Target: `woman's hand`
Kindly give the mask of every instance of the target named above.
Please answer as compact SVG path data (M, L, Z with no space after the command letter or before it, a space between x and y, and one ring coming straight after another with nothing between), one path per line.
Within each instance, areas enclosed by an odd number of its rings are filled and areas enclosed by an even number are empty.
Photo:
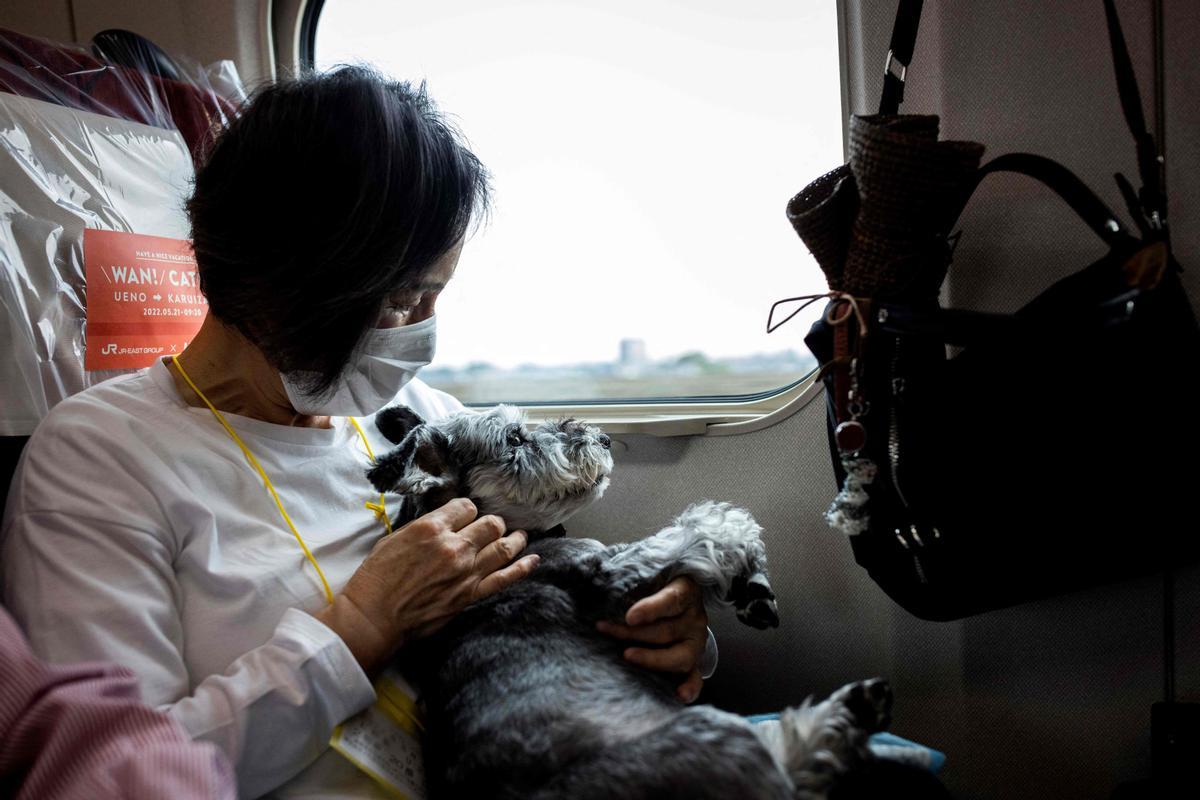
M657 645L649 648L632 647L625 650L624 657L634 663L654 670L687 675L677 689L677 694L683 702L692 703L698 696L703 682L698 666L708 640L707 617L700 588L691 578L681 577L673 580L658 592L635 603L627 612L624 626L603 621L597 623L597 629L619 639Z
M504 521L495 515L476 518L477 510L471 501L461 497L415 520L379 541L330 606L313 615L344 639L347 645L368 675L383 665L402 644L434 633L470 603L497 592L527 576L539 562L536 554L512 562L527 544L526 534L520 530L507 535Z

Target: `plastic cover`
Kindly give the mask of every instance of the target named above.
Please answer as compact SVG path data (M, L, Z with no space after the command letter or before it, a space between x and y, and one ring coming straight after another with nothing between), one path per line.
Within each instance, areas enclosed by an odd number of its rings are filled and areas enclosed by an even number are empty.
M84 228L185 239L189 232L183 208L193 175L193 161L235 112L234 101L244 96L232 65L214 65L211 71L170 58L173 78L149 64L142 69L103 61L76 45L61 45L0 29L0 310L0 435L27 435L58 401L121 371L84 371L86 283L83 256Z

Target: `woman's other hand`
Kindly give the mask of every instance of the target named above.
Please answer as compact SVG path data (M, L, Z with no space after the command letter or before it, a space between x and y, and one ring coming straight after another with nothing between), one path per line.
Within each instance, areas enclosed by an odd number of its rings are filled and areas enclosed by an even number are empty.
M411 522L379 541L331 605L313 615L339 635L368 674L381 667L402 644L434 633L470 603L497 592L529 575L539 560L535 554L513 561L528 543L523 531L507 533L504 521L493 514L477 518L477 509L471 501L461 497Z
M598 630L619 639L653 645L653 647L631 647L625 650L624 657L634 663L651 669L687 676L677 689L678 696L685 702L691 703L698 697L703 681L698 667L708 640L707 616L700 587L689 577L679 577L670 582L658 592L642 599L629 608L623 625L601 621L597 625Z

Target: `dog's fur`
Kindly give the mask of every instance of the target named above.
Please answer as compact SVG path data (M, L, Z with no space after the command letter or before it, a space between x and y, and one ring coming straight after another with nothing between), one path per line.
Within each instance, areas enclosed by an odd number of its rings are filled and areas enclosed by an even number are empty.
M824 702L787 710L771 731L709 706L686 706L675 697L672 677L635 667L621 656L625 644L594 630L596 620L622 621L631 603L653 593L678 576L690 576L703 590L707 605L732 604L742 622L761 629L779 624L759 527L747 511L722 503L704 502L691 507L661 532L635 543L606 546L597 541L544 535L604 493L612 467L608 438L596 427L569 420L529 427L518 409L502 405L484 413L464 412L430 424L403 407L380 411L376 425L397 447L379 460L368 476L380 491L399 491L404 497L398 525L462 495L531 536L526 553L539 553L542 561L527 579L466 609L438 634L408 649L402 663L420 687L426 710L426 773L432 798L483 797L544 800L602 798L824 798L838 776L869 758L867 735L887 725L892 700L887 684L877 680L848 685Z

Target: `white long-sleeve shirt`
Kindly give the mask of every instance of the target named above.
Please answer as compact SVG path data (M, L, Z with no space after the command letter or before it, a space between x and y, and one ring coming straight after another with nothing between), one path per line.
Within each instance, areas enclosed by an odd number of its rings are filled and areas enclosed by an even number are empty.
M310 615L326 603L320 581L237 446L207 410L187 407L161 361L147 371L109 381L64 401L52 411L30 440L13 483L0 540L4 601L28 634L35 652L54 663L103 658L130 667L140 678L144 700L167 711L195 737L216 743L236 765L240 796L255 797L278 788L281 795L312 796L334 788L339 795L376 795L374 783L326 746L333 727L375 700L371 683L340 638ZM226 414L229 421L257 457L335 591L342 587L384 531L364 502L379 500L364 474L370 461L353 426L339 418L332 429L293 428ZM462 408L455 399L414 380L396 398L430 420ZM368 418L360 421L377 454L389 448ZM283 786L314 760L324 761Z
M143 372L105 382L59 404L32 436L13 481L0 538L3 601L25 629L37 654L56 663L102 658L130 667L140 678L144 700L167 711L195 737L218 744L236 766L240 796L254 797L270 792L282 797L384 797L382 790L327 745L333 727L375 701L372 685L340 638L310 615L326 603L320 582L256 474L209 410L187 407L162 361ZM268 475L335 592L344 585L384 530L365 502L379 499L365 477L369 459L357 434L344 418L331 429L293 428L225 414ZM414 379L396 398L429 420L463 408L457 400ZM377 454L389 448L368 417L360 421ZM710 636L703 672L715 669L715 646Z

